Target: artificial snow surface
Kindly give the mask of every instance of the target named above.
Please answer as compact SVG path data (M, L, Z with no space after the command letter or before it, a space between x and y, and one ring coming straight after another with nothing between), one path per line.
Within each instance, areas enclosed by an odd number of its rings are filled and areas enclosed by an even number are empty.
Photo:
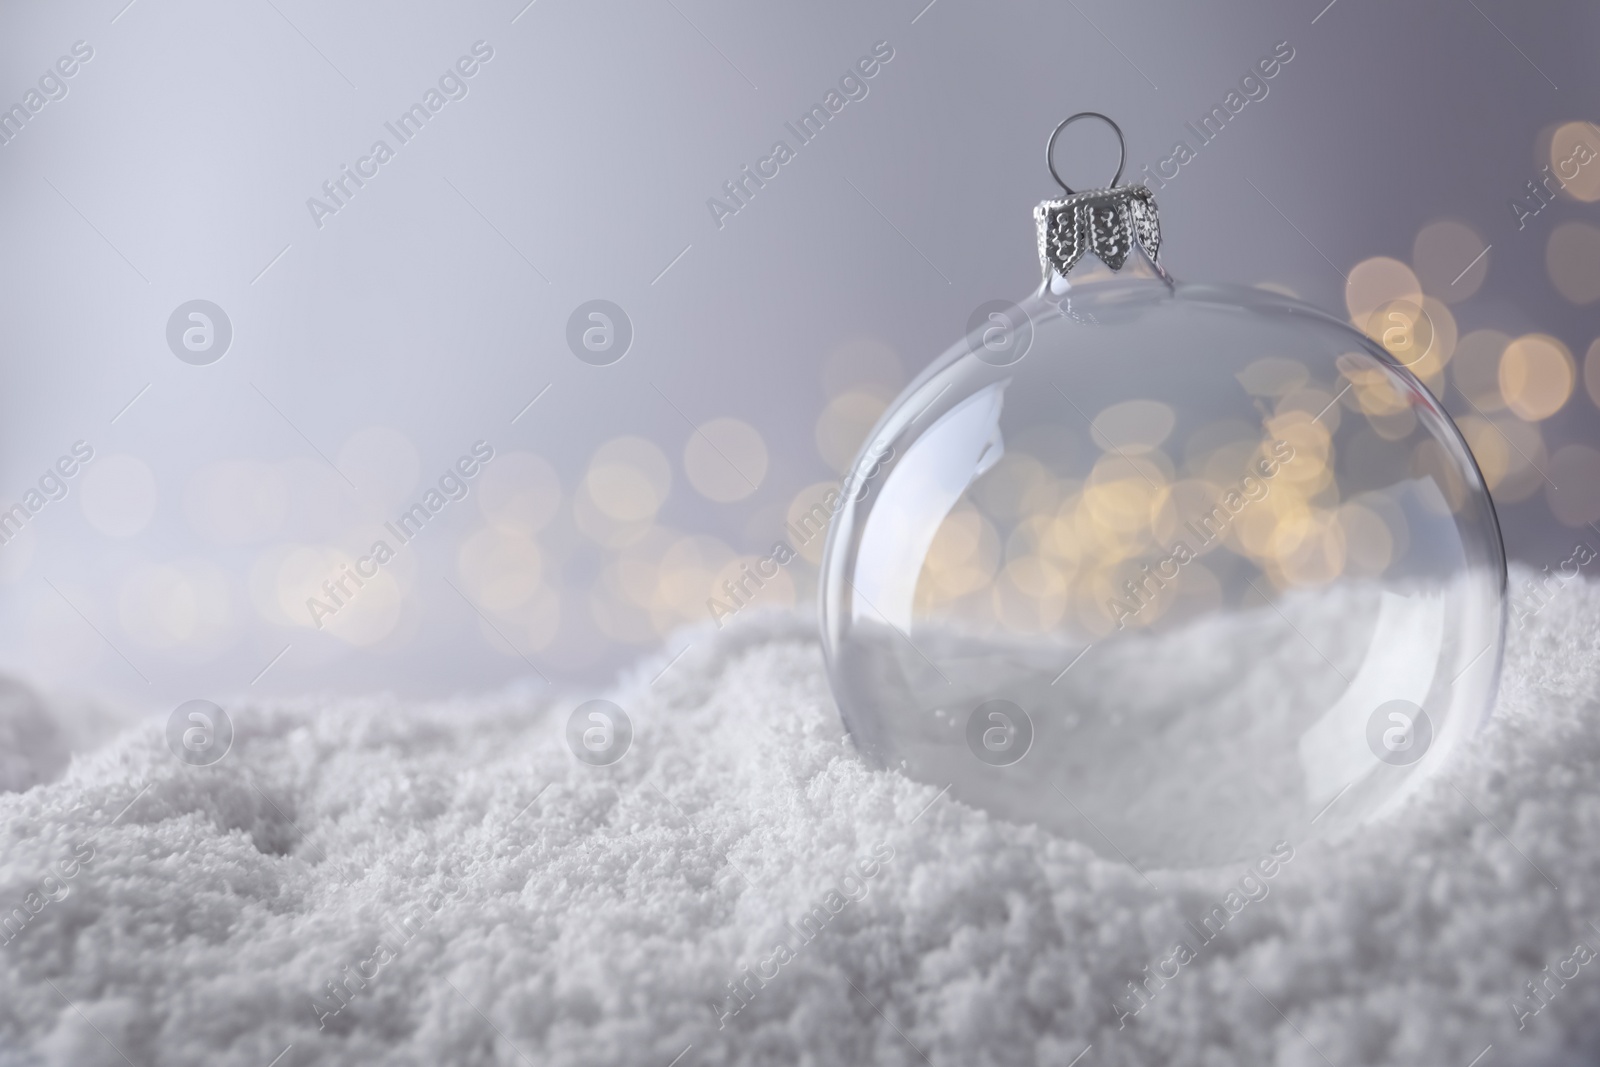
M1339 844L1303 844L1208 943L1193 934L1227 888L1175 888L1043 831L1000 821L857 758L837 719L811 626L772 616L705 633L652 685L670 655L645 663L610 694L633 717L633 750L610 768L579 764L563 741L568 701L525 692L416 708L385 698L229 705L238 735L228 756L211 768L186 767L167 748L159 721L131 730L60 770L67 749L83 751L81 720L54 725L19 696L0 693L0 900L0 1065L577 1064L1051 1064L1357 1065L1592 1064L1600 1061L1600 961L1576 946L1600 949L1600 678L1600 587L1574 582L1510 638L1498 709L1489 725L1394 818ZM1147 968L1177 974L1138 999L1127 988ZM1196 950L1177 963L1176 941Z

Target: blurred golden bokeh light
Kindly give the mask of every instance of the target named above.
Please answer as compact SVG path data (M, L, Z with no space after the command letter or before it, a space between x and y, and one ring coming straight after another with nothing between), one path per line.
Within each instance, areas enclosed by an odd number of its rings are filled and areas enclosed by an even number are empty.
M653 518L665 501L671 482L671 468L663 452L651 441L635 436L625 436L608 441L597 449L588 466L584 482L589 498L603 514L621 522L630 523Z
M1511 339L1507 334L1491 329L1480 329L1469 332L1459 340L1451 367L1451 378L1458 391L1476 408L1485 413L1504 409L1505 402L1500 390L1500 369L1502 356Z
M1177 415L1169 405L1155 400L1134 399L1109 406L1096 415L1091 424L1091 429L1096 445L1105 450L1117 450L1127 453L1151 451L1164 443L1177 424Z
M490 524L535 533L542 529L554 518L562 501L562 490L558 475L552 466L540 456L524 451L499 452L493 461L482 468L476 490L479 511Z
M828 531L836 513L827 501L838 498L839 486L836 482L816 482L804 488L791 500L786 512L787 541L804 560L815 566L820 565Z
M530 536L518 530L506 527L488 527L474 532L461 543L457 555L458 571L467 594L479 607L492 612L502 612L524 605L538 591L543 575L543 558L538 546Z
M1600 338L1596 338L1588 347L1584 361L1583 375L1586 390L1591 400L1596 406L1600 408Z
M1584 222L1568 221L1558 225L1551 231L1546 248L1546 266L1551 282L1560 294L1573 304L1584 305L1600 299L1600 229ZM1600 160L1591 165L1600 168Z
M1476 294L1486 280L1492 256L1485 253L1487 247L1482 237L1469 225L1455 220L1443 219L1428 224L1419 231L1413 245L1412 265L1424 292L1448 304L1458 303Z
M1486 419L1473 415L1457 420L1457 424L1483 476L1485 483L1491 492L1496 492L1512 468L1513 452L1511 445L1504 434Z
M1552 136L1550 152L1550 166L1553 173L1564 183L1565 191L1579 201L1590 202L1600 200L1600 133L1591 122L1573 121L1558 127Z
M380 568L357 588L349 578L342 593L336 583L356 566L357 558L336 547L324 545L292 545L278 556L274 584L276 604L282 616L289 624L327 632L349 644L359 646L373 646L391 633L400 620L403 596L401 590L389 568Z
M722 592L717 586L717 576L734 557L735 553L725 542L708 535L689 535L675 540L662 556L659 575L657 603L661 606L679 612L686 620L707 617L707 599Z
M1543 334L1528 334L1511 341L1502 354L1498 374L1498 385L1507 406L1520 418L1532 422L1546 419L1561 409L1572 394L1576 378L1574 361L1566 346L1556 338Z
M888 398L868 392L853 390L830 399L818 419L815 428L815 441L819 454L830 469L842 475L850 468L871 430L888 406Z
M1403 299L1385 302L1368 317L1364 330L1375 340L1402 366L1424 381L1437 379L1454 353L1458 339L1455 318L1446 305L1432 297L1424 297L1419 304Z
M1345 293L1346 305L1351 321L1361 327L1365 327L1372 314L1385 304L1396 301L1406 301L1420 308L1424 294L1418 277L1406 264L1390 257L1378 256L1361 261L1349 272Z
M1102 450L1081 482L1015 446L946 515L925 558L915 598L918 612L934 611L976 635L1000 629L1014 636L1045 635L1065 628L1091 639L1119 628L1178 624L1223 604L1223 574L1238 567L1224 556L1240 558L1263 575L1262 588L1293 589L1326 585L1347 575L1366 579L1383 574L1408 548L1405 512L1384 492L1369 492L1345 502L1335 475L1336 390L1312 384L1303 366L1286 359L1262 360L1241 375L1241 386L1276 403L1262 425L1224 421L1201 426L1188 436L1182 475L1160 446L1172 435L1164 410L1144 411L1140 401L1095 420ZM1411 395L1396 388L1396 377L1366 355L1350 355L1352 407L1377 424L1417 426ZM1446 502L1461 500L1466 484L1460 472L1440 469ZM1428 475L1442 459L1423 452L1416 463ZM1120 436L1132 449L1116 448L1118 419L1128 417ZM1255 474L1270 459L1270 476Z
M1509 467L1496 492L1497 499L1510 503L1520 502L1533 496L1546 483L1545 474L1549 465L1548 451L1538 424L1525 421L1509 413L1494 416L1490 424L1505 442L1510 451L1508 458Z
M714 502L728 503L743 499L756 492L765 479L768 468L768 451L762 435L751 424L735 418L723 417L709 420L697 427L686 442L683 455L685 472L690 483L701 495Z

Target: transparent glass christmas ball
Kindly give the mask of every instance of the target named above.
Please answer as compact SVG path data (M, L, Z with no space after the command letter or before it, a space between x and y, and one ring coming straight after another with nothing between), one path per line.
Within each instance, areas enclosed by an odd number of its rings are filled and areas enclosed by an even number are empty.
M980 308L971 331L914 381L880 420L847 481L822 562L821 614L830 678L848 730L865 756L1012 821L1038 824L1144 868L1197 868L1259 859L1275 845L1343 832L1392 810L1485 720L1495 692L1505 628L1505 557L1490 498L1467 445L1438 402L1392 352L1324 312L1271 292L1234 286L1175 284L1136 247L1118 273L1085 262L1020 304ZM1408 358L1432 343L1424 316L1387 309L1405 329L1391 346Z

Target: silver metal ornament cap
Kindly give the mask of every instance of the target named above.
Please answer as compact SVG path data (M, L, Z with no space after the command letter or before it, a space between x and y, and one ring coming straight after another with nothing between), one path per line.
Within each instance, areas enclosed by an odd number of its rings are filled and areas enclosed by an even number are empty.
M1046 157L1050 172L1068 196L1042 202L1034 208L1041 265L1047 283L1053 271L1065 275L1087 254L1093 253L1113 272L1121 270L1136 243L1156 265L1161 242L1158 210L1149 187L1140 184L1118 185L1127 153L1121 129L1110 118L1095 112L1081 112L1066 119L1055 128L1047 142ZM1103 120L1116 132L1122 149L1117 171L1108 187L1081 192L1071 189L1057 173L1053 159L1053 148L1058 135L1073 121L1091 117Z
M1034 208L1042 270L1048 277L1052 270L1065 275L1087 252L1096 255L1111 271L1120 271L1136 241L1153 262L1158 261L1160 234L1157 207L1148 186L1127 185L1080 193L1067 198L1042 202Z

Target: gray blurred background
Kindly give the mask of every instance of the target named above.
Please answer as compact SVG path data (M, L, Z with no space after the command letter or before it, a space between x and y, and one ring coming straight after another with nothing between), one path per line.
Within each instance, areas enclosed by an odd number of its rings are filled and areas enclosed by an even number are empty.
M1159 190L1167 266L1178 278L1276 285L1341 316L1418 285L1459 338L1429 380L1464 428L1493 486L1511 556L1543 568L1600 539L1600 457L1592 447L1600 388L1600 157L1534 213L1528 182L1600 145L1600 8L1481 0L1148 3L916 0L752 6L709 0L313 4L307 0L109 0L0 9L0 108L15 105L0 153L0 294L5 368L0 398L0 505L29 511L0 552L0 670L144 710L245 693L389 689L422 696L489 687L517 677L594 685L664 641L691 642L719 583L771 549L792 507L819 499L898 388L961 334L975 306L1037 285L1031 206L1054 192L1040 148L1057 120L1083 108L1113 114L1128 136L1128 180L1140 180L1266 56L1293 49L1266 87ZM633 336L621 360L579 359L567 339L574 310L599 298L623 309ZM481 441L495 454L405 547L383 531ZM382 537L397 554L317 629L304 602ZM175 310L197 299L221 308L233 336L218 359L219 332L182 360L167 334ZM1075 128L1060 155L1074 185L1104 183L1112 145L1099 131ZM877 47L880 61L809 144L788 130ZM783 139L795 154L732 215L707 205ZM763 591L763 604L811 603L819 542ZM433 89L438 108L405 144L388 127Z

